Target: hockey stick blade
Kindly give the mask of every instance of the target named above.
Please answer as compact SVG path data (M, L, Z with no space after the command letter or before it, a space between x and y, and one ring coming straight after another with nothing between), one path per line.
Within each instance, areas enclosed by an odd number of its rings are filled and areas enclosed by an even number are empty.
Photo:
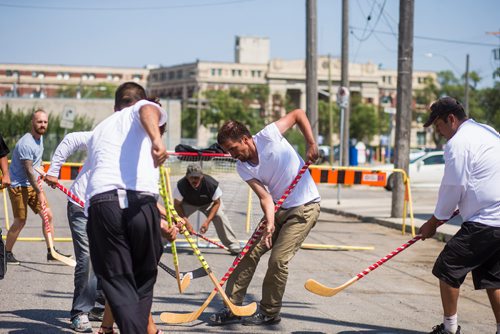
M165 323L170 324L177 324L188 323L193 321L199 318L200 316L208 306L217 293L214 289L209 296L201 306L196 311L189 313L180 313L162 312L160 315L160 320Z
M201 267L191 271L181 272L180 271L179 275L182 280L185 276L189 276L191 280L207 276L208 275L204 269L204 268ZM167 265L159 261L158 266L166 272L175 279L176 278L176 274L175 269L171 268Z
M313 279L308 279L304 285L307 290L315 294L326 297L331 297L335 295L349 286L356 282L356 281L360 279L356 276L357 277L354 277L350 280L340 286L334 288L328 287L320 283Z

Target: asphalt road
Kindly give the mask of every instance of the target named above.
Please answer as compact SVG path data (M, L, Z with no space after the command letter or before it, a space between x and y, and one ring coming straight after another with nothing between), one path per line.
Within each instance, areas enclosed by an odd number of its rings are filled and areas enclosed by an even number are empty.
M194 280L183 295L178 294L175 280L163 271L159 272L152 313L159 328L169 333L266 333L270 332L290 333L424 333L443 320L437 280L430 274L433 263L444 244L436 240L420 241L336 296L327 298L311 294L302 287L307 279L313 278L329 286L339 286L411 238L395 229L322 212L319 221L305 242L345 246L374 246L374 251L334 251L300 250L289 266L290 273L282 311L282 323L269 327L247 327L237 324L221 327L212 327L207 324L209 315L223 306L221 299L215 299L198 320L190 324L173 326L160 323L159 314L163 312L191 312L201 305L214 287L207 277ZM51 333L72 332L69 328L69 312L71 305L73 286L73 269L58 263L47 263L45 245L41 242L17 242L14 251L16 256L22 263L18 266L9 266L6 278L0 282L0 333ZM494 319L485 291L474 291L471 280L467 279L463 286L459 307L459 322L464 333L494 333ZM49 200L55 214L56 233L58 237L70 235L65 216L65 198L60 192L48 190ZM202 249L217 278L222 277L234 258L220 249ZM246 209L244 202L239 205L227 205L233 226L241 240L248 238L241 215ZM264 256L248 292L247 301L260 301L261 283L265 273L267 256ZM199 267L197 260L187 249L180 254L181 270L191 270ZM41 236L40 219L31 215L22 236ZM321 188L322 197L335 198L336 192L330 188ZM247 190L234 186L233 200L237 202L236 195L245 196ZM71 243L58 243L57 247L64 251L72 252ZM172 265L171 255L167 253L162 258L163 262ZM0 223L4 226L4 209L0 209ZM381 189L374 197L388 195Z

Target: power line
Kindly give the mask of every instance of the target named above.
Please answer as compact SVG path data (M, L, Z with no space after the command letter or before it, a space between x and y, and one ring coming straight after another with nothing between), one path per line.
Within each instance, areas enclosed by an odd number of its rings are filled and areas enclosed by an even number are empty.
M23 5L0 3L0 7L27 9L54 10L67 10L90 11L127 11L150 10L172 9L183 8L206 7L211 7L225 5L235 4L247 2L252 2L256 0L228 0L226 1L194 4L172 5L168 6L132 7L66 7L44 6Z
M431 37L415 35L414 34L414 38L417 39L429 40L442 42L459 44L472 45L493 47L498 46L495 44L485 43L466 41L448 39ZM393 35L393 33L392 32L373 30L373 32L381 34L389 35ZM363 30L363 28L358 27L350 26L350 29L355 30Z

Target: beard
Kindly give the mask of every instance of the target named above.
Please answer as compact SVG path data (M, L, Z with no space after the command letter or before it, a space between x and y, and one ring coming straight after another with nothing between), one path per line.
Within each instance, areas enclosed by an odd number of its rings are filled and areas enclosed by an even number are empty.
M35 128L35 132L40 135L44 135L46 133L47 129L46 127L41 128L43 127L39 128Z

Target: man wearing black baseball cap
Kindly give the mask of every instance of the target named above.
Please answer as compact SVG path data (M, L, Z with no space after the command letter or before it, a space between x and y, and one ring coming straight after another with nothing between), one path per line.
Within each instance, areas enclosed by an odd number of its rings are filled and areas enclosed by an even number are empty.
M187 165L186 176L179 180L173 193L174 199L174 206L176 210L185 221L187 226L191 226L187 218L198 210L206 216L206 219L200 228L200 233L205 234L209 227L209 225L212 221L218 236L221 241L230 251L234 256L241 251L239 242L226 215L223 210L222 199L222 192L217 181L211 176L203 174L202 168L199 164L194 163Z
M434 125L437 132L447 140L444 153L445 171L440 187L436 206L433 216L421 227L419 232L423 239L433 236L440 221L450 219L457 206L464 221L460 229L448 242L436 261L432 273L439 279L441 296L444 314L442 323L434 327L431 334L460 334L461 328L458 324L457 309L460 287L468 273L471 271L475 289L486 289L497 324L496 334L500 334L500 186L500 137L497 131L491 127L467 118L464 108L456 99L449 97L441 97L430 106L430 116L424 127Z

